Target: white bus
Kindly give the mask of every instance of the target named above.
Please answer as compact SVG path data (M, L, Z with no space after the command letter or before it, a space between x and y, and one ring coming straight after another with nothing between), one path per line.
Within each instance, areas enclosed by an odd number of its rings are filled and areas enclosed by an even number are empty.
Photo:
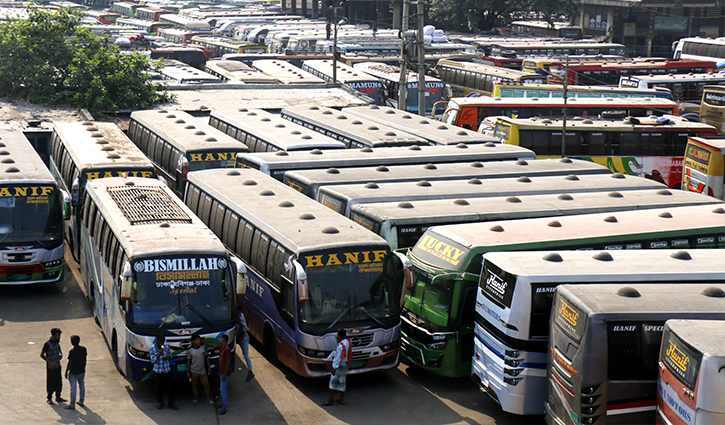
M696 37L681 38L674 46L673 58L678 59L689 59L712 60L716 62L718 68L725 68L725 37L716 38L716 39Z
M401 72L399 66L387 64L382 62L361 62L353 65L354 70L376 77L382 83L387 94L388 99L391 103L393 107L397 108L400 101L399 97L400 79ZM425 75L425 112L430 113L433 109L433 105L443 99L445 88L443 81L437 78ZM409 70L405 78L405 82L407 89L407 98L405 101L405 111L417 114L419 109L418 101L419 89L418 74Z
M333 61L329 59L320 59L316 60L307 60L303 62L302 70L306 71L324 80L329 83L338 82L345 84L357 91L369 97L373 100L372 104L385 105L385 94L383 85L379 79L363 72L359 72L352 67L347 65L341 61L336 62L337 71L336 74L337 81L333 81Z
M472 360L471 376L485 390L491 389L504 411L519 414L543 414L546 397L546 368L550 315L555 289L562 284L626 284L635 282L639 284L692 283L718 283L725 280L725 250L711 249L682 251L658 250L492 252L484 254L480 281L476 299L476 317L474 354Z
M252 62L252 67L260 71L277 79L280 84L302 84L306 85L325 84L324 80L305 71L283 60L256 60Z
M238 259L229 256L222 243L173 193L162 181L147 179L115 177L90 181L86 187L86 196L83 204L81 257L79 261L84 288L93 309L93 314L102 329L116 366L130 380L146 380L153 376L153 366L148 352L161 332L172 350L171 373L174 378L186 378L186 351L190 346L190 335L197 333L211 341L217 340L222 334L234 335L236 318L236 292L244 292L244 267ZM218 350L209 352L213 364L218 365ZM233 337L230 342L233 351L235 346Z
M207 61L205 65L205 71L225 81L244 84L277 84L277 79L271 76L265 74L252 68L240 61L228 60L214 60L212 61Z
M319 149L345 149L346 145L342 142L318 133L302 126L284 119L278 115L267 112L261 109L241 108L229 110L213 110L208 121L211 126L243 143L253 152L297 151Z

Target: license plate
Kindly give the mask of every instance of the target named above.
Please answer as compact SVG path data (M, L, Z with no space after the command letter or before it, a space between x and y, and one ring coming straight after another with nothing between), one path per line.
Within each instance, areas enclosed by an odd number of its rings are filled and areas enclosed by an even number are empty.
M11 276L12 280L17 281L21 281L29 279L28 275L13 275L15 276Z
M362 368L364 364L364 362L360 361L355 361L357 362L352 362L350 368L348 369L353 369Z
M187 365L185 363L181 363L177 365L177 371L181 372L185 372L187 369Z

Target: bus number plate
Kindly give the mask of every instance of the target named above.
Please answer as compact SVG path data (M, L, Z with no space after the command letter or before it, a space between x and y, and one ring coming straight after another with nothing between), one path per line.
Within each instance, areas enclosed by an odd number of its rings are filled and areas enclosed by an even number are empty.
M349 369L355 369L362 368L364 364L364 362L360 361L355 361L357 362L352 362Z

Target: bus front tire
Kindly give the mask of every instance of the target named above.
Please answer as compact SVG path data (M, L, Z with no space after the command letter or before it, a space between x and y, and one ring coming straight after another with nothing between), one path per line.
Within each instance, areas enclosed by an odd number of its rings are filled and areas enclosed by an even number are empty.
M264 344L267 350L271 363L275 365L279 365L279 361L278 357L276 341L272 328L268 325L266 325L264 333Z

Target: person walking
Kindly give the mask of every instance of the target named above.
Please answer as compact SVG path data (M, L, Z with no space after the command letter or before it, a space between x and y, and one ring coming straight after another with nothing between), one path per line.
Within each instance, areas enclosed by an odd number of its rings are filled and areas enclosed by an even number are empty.
M329 383L329 399L322 404L324 406L331 406L335 404L334 395L334 391L339 391L341 396L337 399L337 403L344 405L346 400L344 400L346 389L346 375L351 364L351 343L346 337L346 330L340 329L336 336L337 344L333 360L332 368L333 368Z
M231 363L232 359L231 354L231 350L228 344L229 337L224 333L219 339L220 343L217 347L220 351L219 355L220 367L219 373L220 375L220 382L221 408L218 413L219 415L223 415L227 413L228 390L228 384L231 371Z
M81 393L78 400L78 406L84 407L85 393L85 386L84 381L87 358L87 352L86 348L80 345L80 337L74 334L70 339L73 347L69 353L67 366L65 372L65 377L70 381L70 403L64 408L71 410L75 410L76 398L77 385Z
M236 327L236 337L237 343L241 346L244 358L248 368L248 373L245 382L251 381L254 377L251 360L249 356L249 341L248 328L241 304L237 308L238 315Z
M51 338L43 345L40 356L46 363L46 376L47 402L50 406L54 404L52 398L55 393L55 401L58 403L67 401L61 397L62 386L61 361L63 355L60 344L61 331L58 327L51 329Z
M200 381L206 395L207 403L212 404L208 375L210 368L210 363L206 347L202 345L202 337L196 334L192 336L192 347L187 350L187 375L191 383L194 398L192 402L193 405L198 404L198 385Z
M331 21L328 20L326 24L326 40L329 40L331 36L332 30L332 25Z
M158 404L156 409L160 409L164 407L163 398L163 393L166 391L169 403L168 406L175 411L179 409L174 403L174 396L171 379L171 371L170 367L171 351L169 347L165 342L165 336L159 335L156 339L155 343L150 349L149 354L152 362L155 382L156 397Z

